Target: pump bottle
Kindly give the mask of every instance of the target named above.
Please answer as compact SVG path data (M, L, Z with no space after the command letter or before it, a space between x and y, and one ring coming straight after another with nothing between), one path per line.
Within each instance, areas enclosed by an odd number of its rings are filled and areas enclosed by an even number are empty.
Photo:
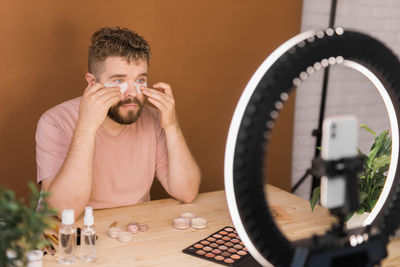
M80 257L83 261L90 262L94 261L96 258L96 250L95 245L96 235L96 231L94 225L93 208L88 206L85 209L84 223L84 227L81 232L81 240Z

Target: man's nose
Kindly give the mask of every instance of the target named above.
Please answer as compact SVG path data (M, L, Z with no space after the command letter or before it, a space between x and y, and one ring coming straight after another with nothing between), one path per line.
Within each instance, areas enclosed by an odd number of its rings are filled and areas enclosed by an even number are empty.
M131 82L129 83L128 84L127 89L124 94L126 96L130 96L134 97L139 94L137 88L137 84L135 82Z

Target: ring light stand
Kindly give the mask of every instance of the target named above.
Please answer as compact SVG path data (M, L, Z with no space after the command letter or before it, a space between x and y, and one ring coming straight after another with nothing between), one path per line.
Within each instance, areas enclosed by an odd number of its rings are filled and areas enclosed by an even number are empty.
M375 86L381 95L388 111L392 136L391 162L386 182L381 195L373 211L363 224L371 224L367 228L379 233L379 237L369 236L370 231L364 233L364 240L356 246L349 240L343 243L342 237L340 245L346 247L360 248L365 244L374 240L381 240L385 248L389 236L393 234L399 225L400 201L399 172L396 171L399 166L399 116L398 109L400 102L400 63L395 55L379 41L364 34L353 31L344 31L341 27L324 31L307 31L292 38L279 47L267 58L257 70L247 85L236 107L229 130L225 153L225 164L224 168L226 196L231 217L239 235L254 258L262 265L291 266L294 258L299 256L299 252L308 250L310 248L299 243L291 243L280 231L275 222L269 209L263 183L263 160L274 123L293 86L297 86L310 75L331 65L338 64L357 70L368 78ZM306 241L302 244L311 244Z

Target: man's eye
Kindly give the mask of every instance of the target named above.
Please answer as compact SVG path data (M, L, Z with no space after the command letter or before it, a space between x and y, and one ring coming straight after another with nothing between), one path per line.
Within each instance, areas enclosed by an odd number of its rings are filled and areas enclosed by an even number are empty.
M124 83L124 80L122 79L117 79L112 82L118 84Z
M141 84L146 82L146 79L142 78L141 79L137 79L136 82L137 83Z

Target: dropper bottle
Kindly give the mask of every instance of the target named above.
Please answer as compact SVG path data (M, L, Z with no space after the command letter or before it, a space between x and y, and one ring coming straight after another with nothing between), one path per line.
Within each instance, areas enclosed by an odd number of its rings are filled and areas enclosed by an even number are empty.
M88 206L85 208L84 225L85 225L81 233L81 240L80 257L83 261L90 262L94 261L96 258L96 250L95 245L96 235L96 231L94 227L94 222L93 211L92 207Z

